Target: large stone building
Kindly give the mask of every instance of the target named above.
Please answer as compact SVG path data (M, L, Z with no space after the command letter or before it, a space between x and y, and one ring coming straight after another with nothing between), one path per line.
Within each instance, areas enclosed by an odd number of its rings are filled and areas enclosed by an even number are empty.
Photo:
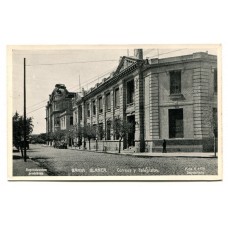
M48 134L49 138L51 134L60 130L68 130L72 128L73 128L73 117L72 102L72 98L77 94L75 93L69 92L63 84L56 84L54 89L52 93L49 96L49 101L47 102L46 111L46 133Z
M159 59L143 59L143 50L137 49L134 57L122 57L116 70L107 78L88 91L83 91L82 96L74 99L73 106L73 113L74 125L79 125L83 126L87 124L91 125L103 130L104 134L97 136L97 141L91 141L91 148L105 150L118 150L118 140L112 129L112 124L115 118L119 118L133 124L134 128L131 132L126 134L123 140L122 149L131 150L139 152L148 151L161 151L163 138L167 140L167 151L203 151L212 150L212 142L211 137L216 127L213 123L217 123L217 57L204 52L194 53L189 55Z
M121 144L121 150L131 150L137 152L148 152L161 151L163 138L167 140L167 151L206 151L213 150L213 143L212 136L217 130L217 57L204 52L200 52L182 56L159 59L143 59L143 51L140 49L136 49L134 57L121 57L117 69L95 86L87 91L83 90L81 95L68 92L63 85L57 85L50 97L47 107L47 132L52 132L58 129L68 129L69 125L82 126L90 125L97 129L97 135L90 141L90 149L109 150L118 150L119 142L119 138L113 130L113 124L115 119L120 119L132 124L133 128L125 135ZM77 143L76 137L73 142Z

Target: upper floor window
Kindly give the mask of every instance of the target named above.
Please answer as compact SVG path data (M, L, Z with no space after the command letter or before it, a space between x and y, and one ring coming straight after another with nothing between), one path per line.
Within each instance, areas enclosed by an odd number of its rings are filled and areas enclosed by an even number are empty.
M115 104L115 108L119 108L120 104L119 90L119 88L116 88L115 91L115 99L114 100Z
M110 111L111 109L111 97L110 92L106 94L106 107L107 111Z
M70 125L73 125L73 116L71 116L70 119Z
M180 94L181 92L181 71L179 70L177 71L171 71L170 74L170 94Z
M127 82L127 104L130 104L134 102L134 80L130 80L132 81Z
M90 117L90 104L88 103L86 104L87 112L87 117Z
M217 93L217 68L215 68L214 71L214 93Z
M103 111L103 104L102 97L99 97L98 101L99 103L99 113L102 113Z
M92 103L93 111L93 115L96 115L96 104L95 99Z
M78 113L79 121L83 120L82 119L82 106L80 105L78 109Z

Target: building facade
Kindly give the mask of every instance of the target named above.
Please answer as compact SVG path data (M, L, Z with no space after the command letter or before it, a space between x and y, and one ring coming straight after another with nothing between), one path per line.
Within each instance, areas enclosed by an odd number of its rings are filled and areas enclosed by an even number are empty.
M46 133L50 138L51 134L61 130L69 130L74 127L73 126L73 118L72 99L77 94L75 93L69 92L63 84L56 84L54 89L52 93L49 96L49 101L47 102L46 109Z
M149 65L144 72L144 92L145 122L149 124L145 125L145 142L148 151L161 151L162 139L167 139L168 151L213 151L213 134L217 135L217 57L206 53L194 53L190 55L162 59L154 59L150 60Z
M81 96L77 95L72 96L72 115L73 125L84 127L89 125L96 129L96 136L92 137L90 144L90 149L107 150L118 150L120 137L114 132L113 124L116 119L120 119L132 125L131 131L126 132L121 142L121 150L129 150L137 152L157 152L162 151L162 142L166 138L167 146L167 151L213 151L213 142L212 137L217 134L217 57L204 52L200 52L182 56L159 59L143 59L143 51L140 49L136 49L134 57L121 57L117 69L99 83L87 91L83 90ZM56 115L53 111L49 113L49 106L53 108L53 99L54 95L51 95L47 108L47 132L56 129L57 117L64 119L67 114L61 112ZM84 140L87 145L88 141L85 136ZM56 89L52 92L56 95ZM77 143L76 137L74 142Z

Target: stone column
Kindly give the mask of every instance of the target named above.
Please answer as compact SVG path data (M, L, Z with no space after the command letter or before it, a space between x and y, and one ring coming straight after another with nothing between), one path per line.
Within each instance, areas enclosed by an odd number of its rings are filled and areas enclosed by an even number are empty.
M150 113L150 122L151 126L150 130L150 134L152 137L152 139L159 139L160 135L160 129L159 122L160 124L159 115L159 83L158 74L153 74L151 75L150 92L150 97L151 95L150 104L150 108L151 106Z
M208 103L209 89L208 91L209 85L209 69L205 68L204 68L200 67L194 69L193 76L193 111L194 131L194 138L196 138L201 139L205 137L208 137L208 132L210 131L209 127L205 122L205 113L207 113L209 107Z
M113 119L114 109L114 95L113 88L110 92L110 96L111 108L110 112L112 117L112 119L110 120L112 124ZM112 141L114 138L113 133L113 129L111 126L110 135L111 135L110 138Z
M135 139L138 140L139 140L139 144L138 148L140 152L144 152L145 150L144 130L144 99L143 80L143 74L141 68L143 66L139 65L138 68L138 75L134 77L135 91L135 120L136 124Z
M104 93L102 95L103 109L103 124L104 136L105 141L106 139L106 97Z

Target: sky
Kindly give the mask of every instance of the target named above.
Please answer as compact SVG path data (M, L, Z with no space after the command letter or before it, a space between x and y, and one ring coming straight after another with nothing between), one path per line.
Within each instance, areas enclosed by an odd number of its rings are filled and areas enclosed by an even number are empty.
M82 87L86 90L94 86L97 82L101 82L102 78L108 77L110 73L116 69L118 65L121 56L134 56L134 50L131 46L129 47L96 47L83 48L77 47L44 47L41 49L37 47L16 47L12 49L12 87L13 113L18 112L21 116L23 113L23 87L24 65L24 58L26 58L26 85L27 93L26 97L27 101L27 116L32 117L34 126L33 134L45 133L46 129L45 116L45 109L49 96L52 92L56 84L65 84L69 92L79 92L79 80ZM211 46L206 46L199 48L198 46L194 48L186 46L182 46L168 47L159 45L161 46L147 46L143 48L144 58L164 58L189 54L196 52L207 52L210 54L217 54L217 49Z

